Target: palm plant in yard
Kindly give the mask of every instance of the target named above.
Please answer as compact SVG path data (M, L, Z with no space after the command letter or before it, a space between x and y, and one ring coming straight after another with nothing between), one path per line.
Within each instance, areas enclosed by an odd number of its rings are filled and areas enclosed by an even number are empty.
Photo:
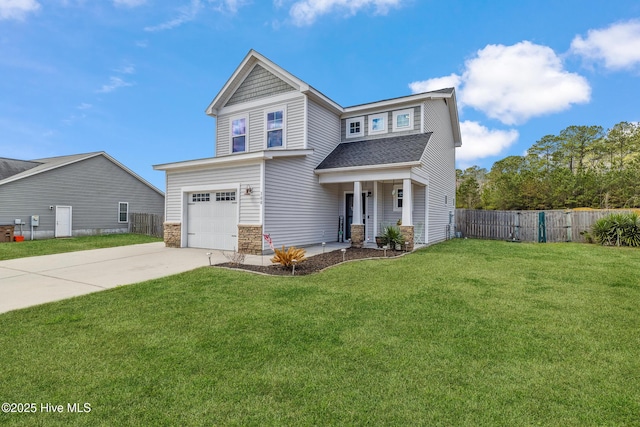
M596 221L592 227L592 235L595 241L606 246L623 246L640 247L640 217L636 212L630 213L617 213L611 214Z

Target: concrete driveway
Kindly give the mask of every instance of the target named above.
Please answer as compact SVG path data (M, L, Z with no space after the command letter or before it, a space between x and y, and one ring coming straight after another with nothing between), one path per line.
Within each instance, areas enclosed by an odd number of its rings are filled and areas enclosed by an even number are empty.
M207 253L211 252L212 264L228 261L220 251L188 248L177 249L165 247L163 242L84 251L0 261L0 313L98 291L122 285L130 284L188 271L200 267L210 265Z

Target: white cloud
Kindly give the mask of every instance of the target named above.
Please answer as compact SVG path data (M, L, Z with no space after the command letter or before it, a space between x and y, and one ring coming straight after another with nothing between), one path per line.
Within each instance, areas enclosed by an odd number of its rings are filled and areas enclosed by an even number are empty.
M461 77L453 73L451 75L444 77L434 78L422 81L416 81L409 84L412 93L419 93L432 91L447 88L453 87L457 90L461 83Z
M178 9L178 15L177 17L166 22L155 26L149 26L144 28L145 31L154 32L166 30L174 28L179 26L187 22L193 21L197 16L202 9L202 5L200 0L191 0L190 5L182 7Z
M517 130L492 130L474 121L462 121L460 126L462 137L462 146L456 150L456 160L463 165L471 165L475 160L498 155L517 141L519 134Z
M134 7L140 6L146 3L148 1L146 0L113 0L115 6L121 6L133 8Z
M92 104L84 103L83 101L77 108L77 109L82 110L87 110L92 108L93 107Z
M294 3L291 7L289 13L295 25L300 26L309 25L313 24L318 17L336 11L341 11L348 16L354 15L363 9L373 8L373 14L385 15L391 7L398 7L402 4L401 0L302 0Z
M134 74L135 72L135 67L132 65L125 65L121 67L114 70L115 71L122 74Z
M27 14L35 12L40 9L40 4L35 0L0 0L0 20L6 19L7 20L11 19L22 20L26 17Z
M108 93L113 91L119 88L133 86L133 84L125 81L121 78L111 76L108 84L103 85L97 92L100 93Z
M581 36L576 36L571 43L571 52L590 60L603 60L606 68L615 70L622 69L631 68L640 64L640 21L634 20L628 22L616 23L604 29L589 30L587 37L583 39Z
M460 97L463 105L472 107L483 112L489 117L497 119L506 124L514 124L523 123L533 117L566 110L574 103L587 103L590 99L591 89L586 79L580 75L566 71L560 59L551 48L524 41L511 46L497 45L489 45L477 52L477 56L466 61L462 79L464 86Z

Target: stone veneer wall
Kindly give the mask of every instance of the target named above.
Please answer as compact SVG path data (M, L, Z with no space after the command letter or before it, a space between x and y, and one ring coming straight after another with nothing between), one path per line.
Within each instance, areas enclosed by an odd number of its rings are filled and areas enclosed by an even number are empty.
M362 224L351 224L351 247L358 248L363 248L365 226Z
M179 248L181 247L181 223L170 222L166 222L163 224L164 228L164 242L166 247Z
M412 251L414 248L414 227L412 226L400 226L400 229L401 233L405 240L405 249L408 251Z
M263 234L261 225L238 225L238 252L243 254L262 255L262 244Z

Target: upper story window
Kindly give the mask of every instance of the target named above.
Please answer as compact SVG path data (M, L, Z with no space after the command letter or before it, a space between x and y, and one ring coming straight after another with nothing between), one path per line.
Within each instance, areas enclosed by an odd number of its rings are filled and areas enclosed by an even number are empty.
M246 143L247 139L247 121L246 117L239 117L231 120L231 137L232 153L243 152L247 151Z
M357 117L351 118L346 120L346 138L351 138L364 136L364 117Z
M269 112L266 113L266 122L267 130L266 128L267 140L267 148L284 147L284 109L280 109L275 111Z
M393 132L405 131L409 130L413 130L413 109L406 109L406 110L393 111Z
M387 120L388 114L385 113L381 114L369 115L369 124L368 128L369 134L373 134L386 133L387 131Z

